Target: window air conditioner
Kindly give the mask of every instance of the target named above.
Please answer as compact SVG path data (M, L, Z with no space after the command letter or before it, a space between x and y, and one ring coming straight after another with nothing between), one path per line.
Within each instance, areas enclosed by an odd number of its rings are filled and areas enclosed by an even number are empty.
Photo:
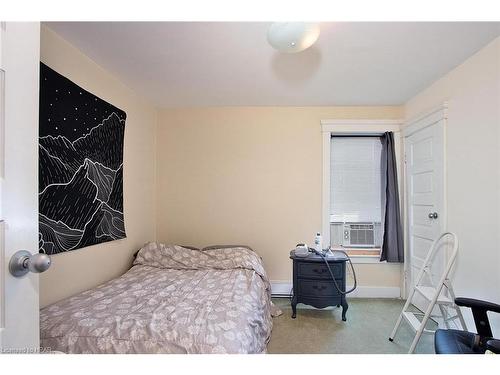
M374 224L372 223L344 223L343 228L343 247L374 247L376 246L375 242L376 240Z

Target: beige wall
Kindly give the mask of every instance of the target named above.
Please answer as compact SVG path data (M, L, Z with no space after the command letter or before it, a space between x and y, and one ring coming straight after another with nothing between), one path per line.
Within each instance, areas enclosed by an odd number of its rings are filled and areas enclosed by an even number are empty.
M449 105L446 141L447 177L448 229L457 233L460 240L460 249L457 268L453 278L454 287L458 295L488 300L498 303L500 299L500 37L412 99L405 105L406 117L411 118L448 100ZM496 333L500 336L500 319L496 318ZM470 329L474 327L470 314L468 314Z
M125 239L52 256L53 263L50 270L40 275L40 305L43 306L90 288L118 276L127 270L132 261L132 255L145 241L155 240L155 224L156 217L155 190L155 137L157 118L157 113L155 108L142 100L116 79L97 65L91 60L50 30L42 26L41 35L41 61L94 94L127 112L124 149L124 210L127 238Z
M222 107L216 108L164 110L160 112L158 134L158 239L165 242L204 246L212 244L248 244L262 256L271 281L291 281L291 265L288 256L290 250L299 242L313 243L315 231L321 231L322 139L320 119L397 119L403 116L402 107ZM360 286L400 287L400 264L357 264L356 269Z

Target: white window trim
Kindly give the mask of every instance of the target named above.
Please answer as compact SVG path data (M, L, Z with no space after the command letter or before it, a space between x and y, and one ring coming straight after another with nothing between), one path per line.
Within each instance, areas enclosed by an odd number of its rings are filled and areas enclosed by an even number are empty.
M404 121L400 119L378 119L374 120L360 119L346 119L342 120L321 120L322 136L322 176L322 231L324 243L329 244L330 242L330 157L331 135L381 135L385 132L389 131L394 133L395 148L398 161L398 177L402 175L403 168L402 161L402 126ZM354 263L380 263L379 257L373 256L353 255L351 258ZM404 178L400 177L398 181L399 185L399 191L404 192L402 183ZM399 194L402 203L403 194Z

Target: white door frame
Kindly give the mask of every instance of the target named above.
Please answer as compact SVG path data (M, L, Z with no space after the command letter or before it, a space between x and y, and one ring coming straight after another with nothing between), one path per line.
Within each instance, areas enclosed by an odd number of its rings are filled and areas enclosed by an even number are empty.
M5 65L3 55L4 36L6 27L6 22L0 22L0 201L2 197L2 181L4 177L4 166L5 144ZM3 337L5 328L5 279L4 274L6 267L4 266L5 258L4 240L5 238L5 225L2 207L0 202L0 283L0 348L3 348Z
M410 258L409 239L408 200L407 172L406 159L406 138L419 131L437 123L443 120L443 206L440 215L445 232L448 228L447 221L447 182L446 139L447 130L448 102L443 102L442 104L415 117L405 122L404 126L402 130L404 140L403 144L404 162L403 174L404 192L404 213L403 217L404 233L404 246L405 252L404 271L403 299L408 296L411 286L411 280L408 279L410 275L410 268L409 256Z

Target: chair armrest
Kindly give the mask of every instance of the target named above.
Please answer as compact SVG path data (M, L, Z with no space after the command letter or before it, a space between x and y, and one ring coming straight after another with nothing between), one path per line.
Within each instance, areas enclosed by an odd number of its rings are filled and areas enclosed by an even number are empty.
M485 301L475 299L458 297L455 300L456 305L461 306L468 307L472 309L480 309L493 312L500 313L500 305L493 303Z
M486 342L486 349L496 354L500 354L500 340L495 339L491 339Z

